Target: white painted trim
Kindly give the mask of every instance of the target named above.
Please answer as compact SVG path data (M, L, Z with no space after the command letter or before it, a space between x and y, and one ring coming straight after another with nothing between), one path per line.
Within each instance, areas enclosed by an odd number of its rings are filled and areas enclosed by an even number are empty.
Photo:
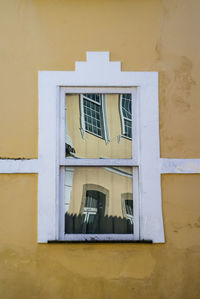
M161 158L159 159L160 169L160 174L181 174L181 173L185 174L200 173L200 159L175 159L165 158ZM130 167L138 166L137 160L135 159L83 159L69 159L69 160L62 162L61 161L61 165L70 166L107 166L107 167L111 166L115 167L116 166L132 166ZM24 172L22 168L19 172ZM8 171L12 172L12 169ZM30 172L32 172L30 169L29 173ZM33 171L33 172L37 172L38 171Z
M180 159L164 158L160 158L160 173L163 174L200 174L200 159ZM17 173L39 173L40 169L40 159L0 159L0 173ZM110 160L103 159L104 163L102 165L102 162L98 164L99 158L94 163L100 166L117 166L121 165L126 166L137 166L136 160L129 159L120 161L119 163L115 160ZM69 162L63 163L69 166L87 166L88 163L95 164L89 159L84 159L84 163L77 163L81 160L70 160Z
M186 174L200 173L200 159L173 159L161 158L160 161L160 173L163 174Z
M62 94L66 94L66 93L70 94L74 94L95 93L113 94L128 93L132 93L135 88L131 87L121 86L123 87L113 87L105 86L107 87L100 86L96 86L94 87L62 87Z
M140 220L140 200L139 183L139 169L138 167L132 169L133 181L133 186L132 184L133 192L132 190L133 196L133 216L134 222L133 220L134 232L134 237L138 240L142 239L141 238Z
M17 160L13 159L0 159L0 173L38 173L40 169L39 161L36 159L32 159L28 160L24 159Z

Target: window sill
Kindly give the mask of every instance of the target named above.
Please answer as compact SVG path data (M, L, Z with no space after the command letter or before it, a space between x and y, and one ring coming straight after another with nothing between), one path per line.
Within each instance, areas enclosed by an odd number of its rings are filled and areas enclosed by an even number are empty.
M151 243L149 244L153 243L152 240L48 240L48 243L140 243L142 244Z

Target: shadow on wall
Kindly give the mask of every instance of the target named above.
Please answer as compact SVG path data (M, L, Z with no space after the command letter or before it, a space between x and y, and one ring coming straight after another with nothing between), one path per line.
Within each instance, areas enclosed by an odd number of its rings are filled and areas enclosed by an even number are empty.
M111 216L105 215L107 216L92 215L86 222L85 215L83 214L70 214L66 213L65 216L65 233L68 234L133 234L133 223L128 219L115 216Z

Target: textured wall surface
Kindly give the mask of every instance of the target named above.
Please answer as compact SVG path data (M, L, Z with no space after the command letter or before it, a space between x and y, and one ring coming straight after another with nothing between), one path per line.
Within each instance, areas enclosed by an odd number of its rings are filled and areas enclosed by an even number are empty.
M196 0L126 0L122 1L88 0L1 0L0 5L0 85L0 99L1 103L0 116L0 158L37 158L38 117L37 76L38 70L74 70L74 61L85 60L85 51L110 51L112 60L122 61L122 71L159 71L161 157L182 158L200 158L199 117L200 106L199 95L200 62L199 21L200 2ZM0 174L0 299L18 299L35 298L62 299L66 298L75 299L84 298L111 299L115 298L196 299L200 297L199 277L200 273L200 219L199 211L200 175L162 175L163 208L166 243L161 245L121 244L67 244L47 245L37 244L37 175L29 174L1 175Z

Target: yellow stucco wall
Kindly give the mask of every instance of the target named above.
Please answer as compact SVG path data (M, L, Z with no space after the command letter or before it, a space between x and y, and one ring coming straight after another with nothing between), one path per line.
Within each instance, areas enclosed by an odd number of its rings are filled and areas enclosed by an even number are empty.
M74 60L85 60L85 50L110 51L112 60L121 60L123 70L159 71L160 85L160 132L162 157L181 158L200 158L200 139L198 138L200 122L199 80L200 76L199 59L199 16L200 2L196 0L152 0L96 1L86 0L82 1L30 0L1 0L0 5L0 80L1 84L0 93L1 104L0 115L0 158L37 158L37 137L38 133L37 70L74 70ZM200 175L162 175L162 187L164 222L166 238L166 243L162 245L120 244L77 244L37 245L37 174L0 174L0 298L6 299L45 298L75 298L104 298L109 299L113 298L196 299L200 297L199 277L200 273L199 201Z

